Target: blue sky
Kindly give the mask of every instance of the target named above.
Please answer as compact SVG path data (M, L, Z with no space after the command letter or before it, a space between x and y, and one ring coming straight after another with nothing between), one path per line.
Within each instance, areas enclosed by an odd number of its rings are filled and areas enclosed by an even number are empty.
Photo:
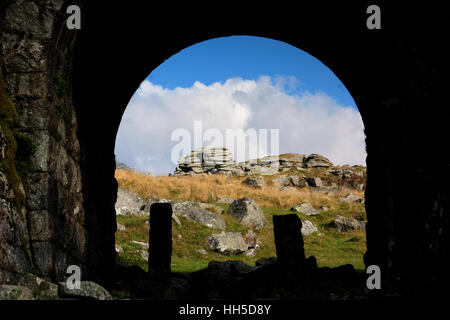
M195 138L188 136L189 143L179 153L173 154L178 142L173 139L174 132L181 128L194 136L194 123L202 122L203 130L214 129L224 134L228 129L257 130L279 130L279 148L274 151L257 143L248 143L262 150L260 156L283 153L320 154L326 156L335 164L365 164L364 128L361 117L353 99L342 83L329 68L306 52L280 41L257 37L243 36L235 36L208 40L189 47L170 57L150 74L143 82L131 99L123 115L117 136L115 152L118 160L140 171L161 175L173 173L179 157L187 155L194 146ZM242 161L237 150L232 150L236 161ZM202 146L226 146L227 141L220 142L215 145L207 144Z
M303 91L317 92L321 91L332 97L340 104L357 108L354 100L343 84L328 67L311 55L287 43L267 38L248 36L234 36L213 39L198 43L183 50L169 58L151 73L146 79L165 88L173 89L177 87L191 87L196 80L208 85L218 81L222 82L230 78L256 79L263 74L274 78L278 76L294 76L298 81L296 89L287 92L293 94Z

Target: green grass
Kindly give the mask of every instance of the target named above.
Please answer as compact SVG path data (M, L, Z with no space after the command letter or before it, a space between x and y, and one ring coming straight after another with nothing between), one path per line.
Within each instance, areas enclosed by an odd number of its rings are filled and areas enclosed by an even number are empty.
M248 257L244 255L223 255L208 249L206 243L208 236L213 233L220 233L222 230L212 229L193 222L183 217L179 217L182 227L173 222L172 231L173 246L172 257L172 272L192 272L206 267L210 261L239 260L250 265L254 265L255 261L263 257L276 256L273 232L272 215L292 214L292 211L276 208L263 207L262 209L267 219L267 223L264 228L255 232L260 241L261 245L255 257ZM318 232L324 234L320 237L317 233L304 237L304 243L305 253L307 257L314 255L317 260L319 267L334 267L350 263L358 270L364 270L363 255L366 249L365 234L364 230L344 232L338 232L328 226L338 214L351 218L357 216L365 218L364 204L333 203L333 209L321 212L320 215L308 217L300 213L296 213L303 220L308 220L318 227ZM145 250L141 246L131 243L132 240L144 242L148 242L149 227L144 223L148 216L134 217L117 216L117 221L126 227L126 231L117 231L116 236L116 244L123 246L124 252L119 254L121 260L129 264L136 265L147 271L147 264L139 254L139 250ZM226 231L246 233L248 229L241 225L236 218L225 214L221 216L227 224ZM215 204L223 207L226 213L229 204ZM197 251L204 248L207 253L203 255Z

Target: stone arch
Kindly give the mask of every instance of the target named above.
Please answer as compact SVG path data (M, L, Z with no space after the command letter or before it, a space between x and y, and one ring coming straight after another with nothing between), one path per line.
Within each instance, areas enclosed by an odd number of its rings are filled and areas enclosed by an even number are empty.
M427 33L436 33L437 19L426 26L413 27L409 23L412 14L424 13L424 7L395 8L385 5L392 15L386 15L386 30L372 32L365 29L365 7L337 4L324 9L317 6L304 7L301 11L281 6L270 8L223 8L222 12L205 16L195 10L184 8L183 15L176 16L170 8L143 6L125 8L78 1L70 1L81 5L83 14L82 29L75 33L66 29L64 13L69 1L53 1L47 6L38 1L9 0L1 2L0 15L7 24L2 26L2 73L6 83L0 89L11 96L21 119L19 130L30 136L40 148L39 155L32 160L42 169L22 181L28 201L24 212L26 219L19 222L7 182L2 192L2 230L0 252L0 281L6 282L31 269L53 280L63 279L67 263L82 264L85 278L104 283L111 279L114 268L115 199L117 187L114 177L114 141L123 111L140 81L166 58L186 47L205 39L236 34L251 34L280 40L306 51L323 62L343 81L353 96L362 116L366 130L367 166L366 210L368 215L366 265L377 264L387 273L401 274L425 281L432 278L439 280L448 279L448 212L449 194L448 185L449 167L437 137L446 136L448 117L441 107L445 91L441 69L448 55L442 42L433 42ZM39 59L45 62L45 66L27 65L22 71L20 58L24 53L27 61L34 61L29 45L38 44ZM80 183L80 191L75 194L65 189L66 180ZM47 233L35 232L36 220L45 222ZM41 114L42 123L36 125L27 114ZM404 161L416 158L418 145L426 156L419 161ZM421 126L427 128L419 132L414 129ZM139 30L149 30L145 37ZM274 20L278 16L284 17L280 22ZM429 112L422 112L424 104ZM165 26L175 26L175 31Z

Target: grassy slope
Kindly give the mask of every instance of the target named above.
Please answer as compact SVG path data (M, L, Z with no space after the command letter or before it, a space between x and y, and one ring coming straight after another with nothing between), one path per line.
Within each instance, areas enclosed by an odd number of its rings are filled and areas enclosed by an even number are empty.
M257 190L240 185L243 177L226 178L222 176L204 177L185 177L181 178L169 177L152 177L129 171L122 170L115 175L119 183L119 187L134 190L144 198L155 197L174 198L180 200L196 200L213 202L213 196L206 193L207 198L203 199L206 190L216 190L215 196L219 195L237 198L245 194L255 199L262 208L268 222L264 228L256 232L261 245L255 257L248 257L244 255L231 255L225 256L207 249L206 240L211 233L217 233L221 231L209 228L180 217L183 227L174 223L172 230L173 240L172 271L177 272L190 272L206 267L210 261L240 260L252 266L258 258L276 256L273 234L272 215L277 214L288 214L292 212L287 209L305 199L309 200L315 207L325 206L331 209L322 212L317 216L308 217L298 212L299 218L312 221L324 236L320 236L315 233L304 238L306 256L314 255L320 267L326 266L333 267L349 263L353 265L356 269L363 270L364 266L362 257L366 249L365 234L363 230L340 233L326 226L339 214L348 217L356 217L365 218L364 204L339 203L336 199L346 191L336 194L310 193L306 191L296 192L272 190L269 183L267 190ZM132 240L148 242L149 227L144 223L148 217L133 217L117 216L117 221L126 227L126 231L118 231L116 235L116 243L124 247L124 252L120 254L120 258L127 263L137 265L147 271L147 265L137 252L143 248L138 245L129 242ZM245 234L246 230L235 218L226 214L222 216L226 222L228 231L236 231ZM152 185L156 185L155 190L160 194L144 192ZM202 255L197 251L204 248L208 254ZM228 205L215 203L226 210ZM180 190L176 194L172 190ZM359 194L352 189L353 194ZM267 177L269 181L274 177Z

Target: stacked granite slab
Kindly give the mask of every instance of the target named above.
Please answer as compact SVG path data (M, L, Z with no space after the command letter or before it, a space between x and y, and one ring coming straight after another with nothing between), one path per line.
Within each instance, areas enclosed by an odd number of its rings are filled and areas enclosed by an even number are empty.
M278 156L267 156L260 159L249 160L241 163L236 163L233 159L231 151L225 148L204 148L192 150L189 155L179 160L179 164L174 173L176 175L216 174L225 174L233 176L258 175L273 175L279 172L287 171L292 169L315 168L322 168L333 167L333 164L326 158L317 154L306 155L300 154L289 154Z
M231 151L225 148L219 147L221 148L207 148L195 149L187 156L179 160L179 165L176 169L174 175L188 175L192 173L196 174L209 173L213 174L222 173L228 174L236 164L236 163L233 159Z

